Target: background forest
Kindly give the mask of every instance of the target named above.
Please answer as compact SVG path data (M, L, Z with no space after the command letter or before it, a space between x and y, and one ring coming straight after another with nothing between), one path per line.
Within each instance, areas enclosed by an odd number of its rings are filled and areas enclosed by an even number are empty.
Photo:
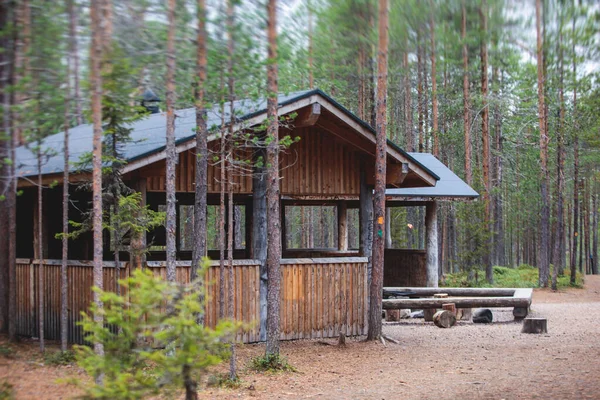
M538 74L536 56L536 13L534 2L502 0L396 1L391 1L388 89L388 137L407 151L431 152L483 195L479 201L467 203L442 203L438 224L442 275L465 270L478 279L493 265L516 266L522 264L539 265L541 238L548 237L559 276L566 267L597 274L600 122L599 49L600 6L594 1L544 1L540 27L543 38L543 113L538 108ZM88 2L72 0L63 1L23 0L18 13L0 12L3 57L15 53L15 68L11 70L3 62L0 76L4 98L10 98L19 118L12 122L32 148L43 137L90 120L89 52L91 36ZM291 0L279 2L279 91L284 93L318 87L373 126L375 122L377 7L375 0ZM112 107L131 110L147 87L164 100L166 95L167 10L165 2L150 0L114 1L109 19L113 46L109 56L113 77L104 77L115 97ZM239 0L235 6L233 74L229 74L225 1L207 0L207 102L218 103L230 95L223 82L235 78L235 99L266 96L266 59L265 10L260 0ZM176 10L176 81L175 109L193 107L196 60L196 20L194 1L178 0ZM291 210L288 219L303 219L305 228L295 236L288 231L288 241L298 247L326 245L335 241L327 221L336 221L332 210L322 209ZM392 209L390 238L393 247L422 247L422 210ZM209 223L209 238L217 237L217 223ZM543 231L542 219L549 218L550 232ZM547 197L540 189L547 179ZM542 285L548 284L548 275L540 277ZM547 134L540 135L540 118ZM67 56L74 61L68 70Z

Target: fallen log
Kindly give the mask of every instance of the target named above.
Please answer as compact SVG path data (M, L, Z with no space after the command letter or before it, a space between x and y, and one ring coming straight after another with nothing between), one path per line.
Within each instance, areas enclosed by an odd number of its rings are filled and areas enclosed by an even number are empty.
M451 288L445 287L437 288L415 287L385 287L384 291L413 292L407 296L413 297L418 296L422 297L433 296L436 294L448 294L448 296L471 297L497 297L514 296L517 290L524 293L532 289L501 288Z
M492 323L493 321L493 314L491 310L487 309L479 309L474 312L472 319L473 323Z
M436 299L391 299L383 300L383 309L425 309L440 308L450 300L459 308L503 307L529 307L531 303L531 298L499 297L457 297L449 299L448 298Z

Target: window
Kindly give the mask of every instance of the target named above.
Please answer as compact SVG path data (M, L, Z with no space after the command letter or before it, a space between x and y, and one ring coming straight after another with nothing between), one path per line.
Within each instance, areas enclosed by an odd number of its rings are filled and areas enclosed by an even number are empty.
M194 231L194 209L193 205L179 205L179 251L192 251L194 243L193 233ZM219 250L219 239L221 219L219 216L219 205L207 205L207 250ZM246 249L245 205L234 205L234 249Z
M337 205L305 206L298 206L288 205L284 207L285 217L285 237L287 249L337 249L338 232L337 211Z

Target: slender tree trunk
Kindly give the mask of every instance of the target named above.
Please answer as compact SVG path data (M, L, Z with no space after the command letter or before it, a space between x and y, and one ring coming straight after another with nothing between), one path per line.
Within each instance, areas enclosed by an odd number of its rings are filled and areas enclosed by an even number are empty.
M495 185L498 189L503 187L503 149L502 126L502 117L498 101L501 81L498 67L494 66L493 70L494 90L494 96L496 103L494 107L495 146L496 153L495 158L496 180ZM501 192L497 192L494 196L494 222L495 226L494 231L495 260L496 264L502 266L506 265L506 258L504 223L503 206L504 200Z
M373 204L374 222L372 268L372 272L370 288L369 317L367 340L379 340L382 333L382 318L381 320L383 280L385 233L385 200L387 139L386 128L387 122L386 113L387 109L388 45L389 31L388 27L389 11L389 0L379 0L379 39L377 57L378 72L377 77L377 102L376 127L375 186Z
M470 125L469 110L469 77L468 54L468 48L466 36L467 21L467 17L465 0L462 0L462 7L461 32L463 64L463 117L464 131L465 153L465 179L468 185L472 185L471 152Z
M40 139L37 145L37 168L38 172L37 181L37 236L38 274L38 328L40 351L45 352L44 329L44 297L44 285L45 287L44 277L45 273L44 268L44 235L43 222L44 224L43 207L43 200L42 169L42 144Z
M437 89L436 62L435 33L435 25L434 12L435 8L432 0L430 0L430 5L431 9L430 16L431 60L432 103L433 147L433 155L439 158L439 143L438 112Z
M281 274L280 268L281 252L280 189L279 172L279 129L277 109L278 98L277 31L276 8L277 0L268 0L267 7L268 16L267 21L268 53L267 76L267 88L268 92L267 105L267 116L268 122L267 135L270 141L267 148L267 220L268 236L267 267L268 274L267 297L267 330L266 355L279 355Z
M421 40L421 31L419 28L417 31L417 100L418 122L418 152L424 152L424 108L425 106L423 98L423 78L424 74L423 67L423 50Z
M10 163L0 161L0 195L4 196L0 204L0 332L9 332L9 283L10 279L9 272L10 261L9 256L9 211L8 198L12 180ZM2 130L6 136L0 139L0 160L11 160L10 101L10 91L9 91L12 61L12 44L9 35L0 35L0 48L4 49L0 54L0 102L2 109ZM11 10L11 5L5 1L0 1L0 32L4 32L9 25Z
M593 260L592 269L592 273L596 275L598 274L598 181L596 175L594 178L594 186L592 216L592 256Z
M483 171L484 191L483 196L485 211L484 223L487 231L491 233L493 229L492 220L492 214L490 197L491 193L490 166L490 147L489 124L488 91L488 60L487 37L488 28L487 24L487 1L483 0L480 9L480 16L483 39L480 46L481 70L482 106L482 135ZM491 256L491 246L487 245L483 258L486 274L486 280L491 284L494 280Z
M412 91L410 79L410 69L408 57L408 49L405 49L403 56L404 73L405 91L405 108L406 116L405 114L406 121L405 140L407 151L414 152L415 148L414 143L413 118L412 103ZM408 42L406 40L405 44L406 48L408 46Z
M235 97L234 55L234 0L228 0L227 7L228 55L228 79L230 114L230 118L228 130L229 142L229 150L226 161L228 175L227 179L228 203L228 226L227 251L229 275L228 286L228 316L232 321L235 317L234 310L234 275L233 254L234 224L233 179L234 172L233 157L235 115L234 105ZM237 380L236 349L234 339L230 345L230 372L229 376L232 381Z
M570 284L575 286L576 280L576 272L578 240L579 232L578 233L579 213L579 140L578 125L577 102L577 70L575 25L576 17L573 15L572 26L572 53L573 85L573 146L574 156L573 179L573 233L571 250L570 269Z
M220 174L219 219L220 223L219 228L219 319L224 318L226 314L225 303L225 260L226 236L225 225L226 221L225 206L226 180L226 167L225 163L226 153L225 110L225 103L224 98L225 94L224 89L225 82L224 75L221 75L221 84L223 96L221 103L221 126L220 149Z
M91 65L91 83L92 99L91 103L92 109L93 133L93 220L93 280L96 287L103 289L103 240L102 235L103 231L102 220L102 137L103 133L102 122L102 99L103 93L101 72L103 52L103 31L105 27L101 6L101 0L92 0L90 11L92 36L92 45L90 53ZM101 310L103 306L99 292L94 292L93 297L97 307ZM97 355L104 355L103 343L94 343L94 349ZM101 324L104 316L98 311L94 316L95 323ZM101 382L102 376L96 376L97 382Z
M544 65L543 50L543 40L541 32L542 8L542 0L536 0L536 15L537 49L538 93L538 104L540 139L541 186L541 192L542 206L540 222L540 238L539 283L541 287L547 287L549 275L550 250L549 239L550 212L549 207L549 188L548 159L548 143L549 139L546 130L545 100L544 97L544 76L543 69Z
M309 88L312 89L314 88L314 75L313 66L314 62L313 57L313 13L311 0L307 0L308 24L308 52L309 74Z
M554 250L553 259L552 290L557 290L558 269L560 268L561 260L565 256L561 253L564 236L564 210L564 201L563 197L564 185L564 122L565 114L564 91L564 76L563 49L562 45L563 37L562 31L563 23L562 11L558 11L561 13L560 18L558 38L559 86L559 122L557 140L557 151L556 149L557 162L556 166L557 170L556 197L556 213L555 218L556 224Z
M69 57L73 65L69 69L72 76L74 87L73 93L69 92L69 96L73 96L75 108L75 117L77 125L83 124L83 115L81 105L81 96L79 76L79 58L77 38L77 28L78 20L77 11L74 0L67 0L66 8L69 19ZM68 73L68 84L70 88L70 81L71 77Z
M168 0L168 30L167 39L166 62L167 69L166 88L167 130L166 128L166 258L167 280L171 282L176 282L176 229L177 225L176 216L176 169L177 157L175 145L175 66L175 16L176 0Z
M207 77L207 55L206 42L207 38L206 27L206 7L205 0L197 0L197 18L198 22L196 64L196 81L194 89L196 120L196 144L194 222L194 244L192 254L191 280L203 279L199 271L202 260L207 254L207 197L208 187L207 182L208 160L208 148L207 141L208 133L206 120L205 95L205 88ZM202 323L204 318L203 312L198 322Z

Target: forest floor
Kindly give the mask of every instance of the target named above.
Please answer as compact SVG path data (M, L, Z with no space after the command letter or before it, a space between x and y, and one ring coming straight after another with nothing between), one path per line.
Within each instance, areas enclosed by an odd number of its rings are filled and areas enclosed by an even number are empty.
M522 323L513 321L511 309L494 309L494 323L485 325L462 321L450 329L440 329L422 320L407 320L397 323L384 323L384 334L396 339L400 344L365 343L358 339L348 339L345 348L316 341L292 341L282 343L282 353L298 371L275 374L259 374L244 367L250 359L264 353L264 345L240 345L238 363L241 367L242 384L238 389L206 388L200 394L201 399L400 399L570 399L599 398L600 340L600 276L587 276L584 289L568 289L557 292L535 289L531 315L548 318L548 334L534 335L520 333ZM12 384L17 399L51 399L70 398L78 393L70 386L55 381L60 378L84 375L76 366L45 366L37 354L36 342L24 341L15 347L16 352L12 358L0 358L0 382L7 380ZM6 345L4 337L0 337L0 345Z

